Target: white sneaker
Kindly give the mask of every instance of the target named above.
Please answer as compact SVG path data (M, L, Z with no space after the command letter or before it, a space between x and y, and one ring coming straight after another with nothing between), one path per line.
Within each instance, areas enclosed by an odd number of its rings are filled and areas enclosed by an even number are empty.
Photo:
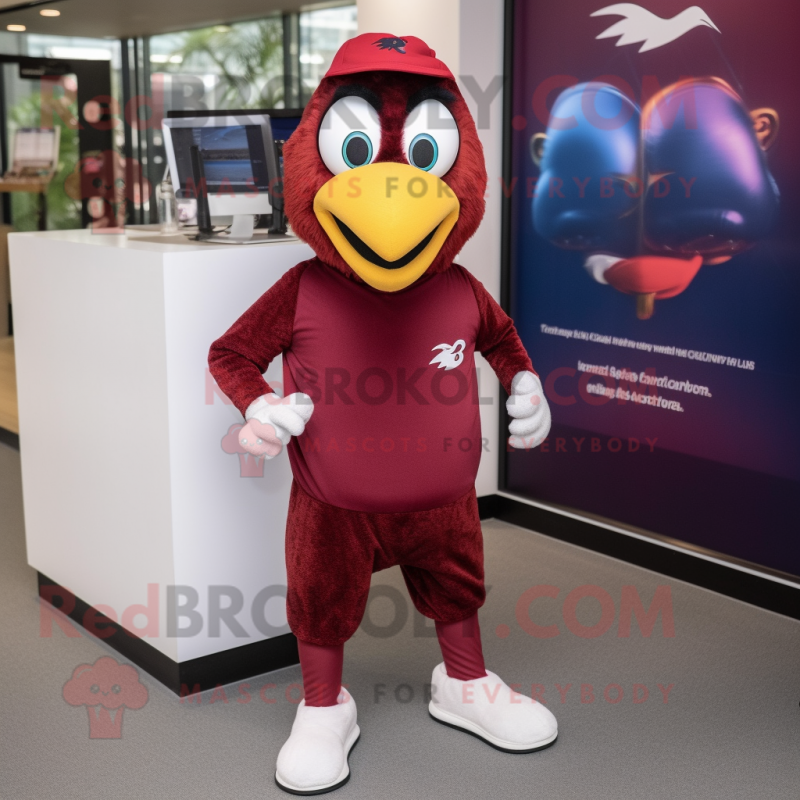
M432 683L432 698L429 705L429 712L434 719L444 724L467 732L479 738L499 750L514 753L527 753L547 747L556 740L558 733L556 718L544 705L513 691L495 674L487 670L487 676L469 681L463 681L448 677L443 663L433 670Z
M333 791L347 782L350 776L348 757L360 734L355 703L351 695L342 687L337 705L328 707L306 707L304 699L299 705L291 734L279 753L275 777L278 786L288 792L299 795L312 795Z

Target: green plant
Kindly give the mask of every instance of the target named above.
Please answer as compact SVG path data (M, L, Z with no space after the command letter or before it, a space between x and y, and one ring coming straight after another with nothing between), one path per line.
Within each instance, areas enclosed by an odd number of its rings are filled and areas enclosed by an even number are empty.
M65 179L75 169L78 159L77 103L70 101L62 88L57 86L53 92L44 95L36 90L9 109L9 119L14 127L41 127L43 109L47 120L52 119L52 124L60 128L60 153L56 172L47 193L48 229L71 229L81 227L81 204L67 196L64 187ZM12 222L17 231L38 230L39 202L38 195L29 193L11 193Z
M228 26L217 26L185 32L181 46L173 51L172 57L180 60L179 64L171 63L164 66L171 72L211 71L218 73L220 84L216 91L216 106L220 108L250 108L273 107L283 101L283 84L280 78L283 71L283 30L280 15L267 19Z

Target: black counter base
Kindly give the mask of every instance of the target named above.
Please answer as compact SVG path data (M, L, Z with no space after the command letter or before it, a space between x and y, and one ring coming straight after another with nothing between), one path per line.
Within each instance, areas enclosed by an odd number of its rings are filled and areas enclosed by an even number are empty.
M800 619L800 582L795 577L724 555L636 529L631 529L632 535L606 528L605 523L623 529L619 523L574 517L582 512L545 508L503 495L480 498L484 509L491 510L494 518L666 575L795 619ZM745 569L750 569L762 574L753 574ZM795 583L788 586L783 580Z
M800 619L800 586L792 586L773 579L778 573L696 548L642 531L635 531L635 536L607 528L600 521L572 516L568 510L548 509L506 496L497 494L478 498L480 519L495 518L719 593L795 619ZM178 695L203 691L299 663L297 639L290 633L184 662L175 662L141 638L131 636L118 624L96 611L98 624L114 632L102 640L128 660L148 673ZM37 571L40 599L59 609L72 593ZM89 605L76 596L67 617L82 627ZM744 571L743 567L764 572L763 576ZM703 555L727 562L731 565L708 560Z
M141 638L130 635L119 625L96 611L98 626L114 632L102 640L128 660L155 678L178 695L203 691L299 663L297 639L290 633L183 662L175 662ZM39 593L42 602L51 602L58 610L67 597L73 597L72 593L60 586L43 574L37 572ZM67 616L82 628L86 612L90 610L89 604L74 596L74 604Z

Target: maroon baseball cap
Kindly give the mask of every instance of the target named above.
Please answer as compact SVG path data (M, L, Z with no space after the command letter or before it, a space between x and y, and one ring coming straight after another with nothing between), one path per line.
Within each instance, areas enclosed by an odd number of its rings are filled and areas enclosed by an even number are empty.
M429 47L419 38L412 36L399 37L384 33L369 33L360 35L345 42L337 52L325 77L336 76L368 71L394 71L419 74L451 79L455 79L446 65L436 57L435 51Z

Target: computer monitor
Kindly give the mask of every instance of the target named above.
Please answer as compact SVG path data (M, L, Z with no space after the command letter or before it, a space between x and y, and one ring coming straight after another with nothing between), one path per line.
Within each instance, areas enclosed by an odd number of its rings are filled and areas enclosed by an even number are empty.
M269 114L271 122L273 136L276 142L288 140L290 136L298 126L301 120L303 109L270 109L265 112Z
M283 147L285 143L298 126L301 120L302 114L302 109L276 109L269 112L272 125L272 132L276 145L276 151L278 159L279 170L282 178L284 174L283 157Z
M220 116L203 114L189 117L166 118L163 123L164 143L173 186L179 199L196 197L201 188L196 185L192 172L191 147L195 144L199 149L204 165L209 212L212 218L234 218L229 239L239 241L251 239L253 231L253 215L271 214L275 210L282 210L282 199L276 190L280 175L269 115L256 112L232 112Z
M269 116L273 135L276 142L287 140L300 123L303 112L302 108L264 108L260 109L226 110L171 109L167 113L167 118L172 119L231 116L245 116L265 114Z

